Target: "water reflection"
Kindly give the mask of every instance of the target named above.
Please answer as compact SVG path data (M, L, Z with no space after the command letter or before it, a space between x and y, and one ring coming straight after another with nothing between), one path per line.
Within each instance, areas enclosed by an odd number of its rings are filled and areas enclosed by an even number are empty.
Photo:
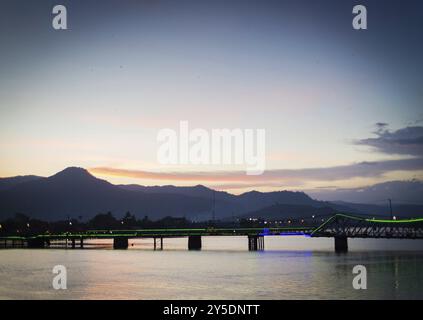
M247 240L243 237L212 237L203 239L203 250L199 252L187 252L187 239L165 239L164 251L153 251L153 242L148 240L131 240L129 250L98 250L94 249L74 250L55 249L43 250L0 250L0 298L5 299L183 299L423 299L423 294L423 251L410 249L406 242L379 242L380 250L374 242L350 241L350 252L346 254L334 254L332 239L321 239L268 237L265 241L266 252L247 252ZM55 264L64 264L68 270L68 291L56 291L51 288L52 269ZM367 267L368 290L355 290L352 286L352 268L359 263ZM106 248L111 248L111 241L96 242ZM387 252L386 247L393 249Z

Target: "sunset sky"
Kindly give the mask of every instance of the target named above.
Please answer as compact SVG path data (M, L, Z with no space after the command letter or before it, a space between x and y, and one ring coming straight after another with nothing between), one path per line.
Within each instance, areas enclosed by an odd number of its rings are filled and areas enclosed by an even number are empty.
M356 187L392 180L423 179L423 18L423 3L419 1L359 1L368 8L368 30L357 31L352 28L352 8L358 1L206 1L100 1L37 1L5 0L0 5L0 177L31 174L49 176L69 166L88 168L94 175L115 183L136 183L146 185L184 185L203 184L236 193L251 189L264 190ZM191 128L266 129L266 172L260 176L246 176L244 166L188 165L166 166L157 162L157 133L164 128L178 129L181 120L188 120ZM57 31L51 27L51 8L57 4L67 5L69 30Z

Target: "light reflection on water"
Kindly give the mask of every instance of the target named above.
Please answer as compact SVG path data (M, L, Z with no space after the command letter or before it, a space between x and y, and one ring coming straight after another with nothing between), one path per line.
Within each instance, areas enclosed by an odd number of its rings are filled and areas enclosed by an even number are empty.
M14 249L0 250L0 299L6 299L423 299L423 242L419 240L373 240L349 239L350 253L337 256L333 251L333 239L313 239L302 237L265 237L265 252L248 252L246 237L203 237L203 251L187 251L187 238L164 239L164 251L153 251L152 239L130 240L130 250L78 249L52 249L46 250ZM58 291L52 289L52 267L58 264L66 265L68 273L68 290ZM368 290L354 290L352 286L352 268L358 264L366 265L368 273ZM95 240L90 243L102 244L106 248L111 248L111 242Z

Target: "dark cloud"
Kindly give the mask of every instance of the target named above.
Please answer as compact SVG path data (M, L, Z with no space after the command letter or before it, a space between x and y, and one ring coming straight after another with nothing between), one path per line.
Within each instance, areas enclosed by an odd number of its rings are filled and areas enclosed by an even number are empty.
M356 144L369 146L375 149L376 151L388 154L394 154L418 156L423 156L423 126L411 126L394 131L386 129L387 125L384 123L377 123L377 131L374 133L378 136L375 138L370 138L357 141Z
M330 181L347 179L359 177L378 177L388 172L401 170L402 171L408 171L423 170L423 159L417 158L419 159L410 159L390 160L375 162L363 162L347 165L322 168L315 168L292 170L273 170L265 172L264 176L272 177L300 179L319 181Z
M380 134L385 133L389 125L388 123L380 122L379 122L375 124L376 128L376 131L374 133L379 135Z

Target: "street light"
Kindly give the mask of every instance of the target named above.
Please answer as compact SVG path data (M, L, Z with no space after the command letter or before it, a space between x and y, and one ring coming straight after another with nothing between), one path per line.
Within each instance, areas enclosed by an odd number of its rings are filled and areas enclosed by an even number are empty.
M392 203L391 199L388 199L389 203L390 213L392 219L395 220L397 219L394 219L392 208Z

